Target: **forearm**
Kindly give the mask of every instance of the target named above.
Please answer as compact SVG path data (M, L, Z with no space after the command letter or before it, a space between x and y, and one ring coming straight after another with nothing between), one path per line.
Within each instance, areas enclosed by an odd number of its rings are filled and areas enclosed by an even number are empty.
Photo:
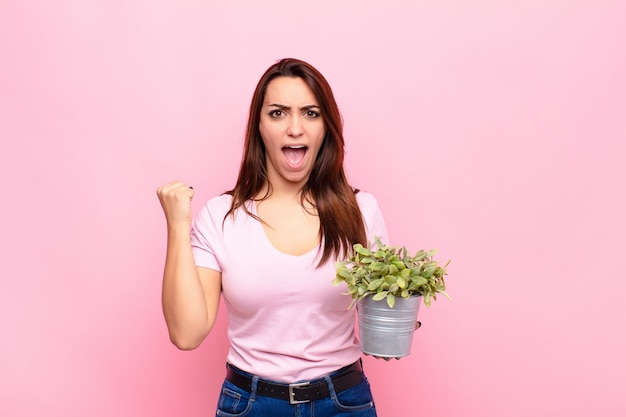
M191 249L189 228L184 226L172 227L168 225L168 239L166 259L163 278L162 299L162 306L171 341L181 349L192 349L198 346L207 335L212 325L208 319L208 308L202 285L196 268Z

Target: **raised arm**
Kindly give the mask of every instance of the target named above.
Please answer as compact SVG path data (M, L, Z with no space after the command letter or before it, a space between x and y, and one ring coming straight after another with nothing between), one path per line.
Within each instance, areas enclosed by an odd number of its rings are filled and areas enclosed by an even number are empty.
M163 277L162 298L162 307L171 342L180 349L189 350L198 347L213 327L217 314L221 290L221 272L212 269L196 267L192 253L190 238L191 214L191 203L194 193L192 188L179 181L175 181L159 187L157 193L167 221L167 251Z

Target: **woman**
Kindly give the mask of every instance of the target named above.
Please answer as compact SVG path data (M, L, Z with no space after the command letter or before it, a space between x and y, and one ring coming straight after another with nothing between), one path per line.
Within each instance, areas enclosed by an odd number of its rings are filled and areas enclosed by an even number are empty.
M163 310L172 342L181 349L194 349L202 342L214 325L221 293L228 309L228 333L231 345L227 360L227 373L218 404L217 416L290 416L297 415L334 416L376 416L369 384L361 369L360 352L354 329L354 310L348 310L351 298L342 294L346 289L333 286L334 262L351 250L353 243L365 244L376 236L386 241L386 228L376 201L370 194L353 189L347 182L343 169L344 147L341 117L329 85L322 75L308 63L294 59L283 59L268 69L259 81L252 99L241 167L235 189L209 200L193 222L191 215L192 187L178 181L158 188L158 195L167 219L168 243L163 282Z

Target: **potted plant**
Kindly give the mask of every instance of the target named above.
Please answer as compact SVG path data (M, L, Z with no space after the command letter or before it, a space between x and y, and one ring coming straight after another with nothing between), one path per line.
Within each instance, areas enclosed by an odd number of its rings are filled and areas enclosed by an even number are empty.
M419 307L422 297L426 307L430 307L432 300L436 300L437 294L442 294L448 298L444 278L449 261L443 266L433 259L436 250L425 251L421 250L411 256L405 247L400 248L383 244L377 236L375 242L365 247L360 244L355 244L351 255L347 259L336 263L336 276L333 283L337 286L344 281L348 287L347 294L353 298L350 308L357 304L359 323L360 347L365 354L386 358L398 358L409 355Z

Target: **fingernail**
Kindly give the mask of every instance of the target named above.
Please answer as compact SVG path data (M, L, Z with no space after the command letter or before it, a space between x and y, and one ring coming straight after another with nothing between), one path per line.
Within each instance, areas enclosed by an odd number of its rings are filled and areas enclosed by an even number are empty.
M191 189L193 189L193 187L191 186L188 187Z

